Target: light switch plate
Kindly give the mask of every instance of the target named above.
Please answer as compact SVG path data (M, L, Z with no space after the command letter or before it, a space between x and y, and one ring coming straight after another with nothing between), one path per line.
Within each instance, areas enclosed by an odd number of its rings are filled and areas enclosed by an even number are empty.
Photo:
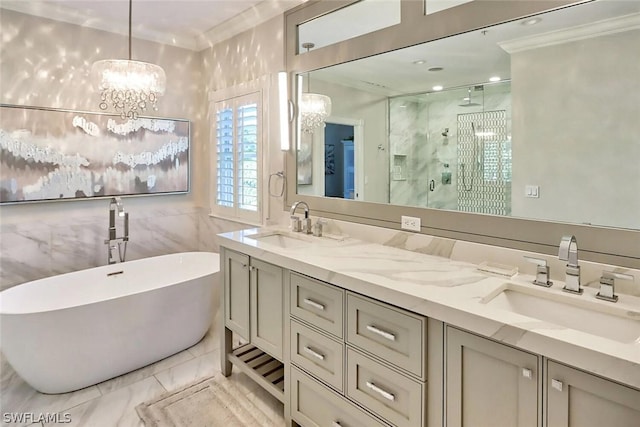
M525 196L528 198L539 198L539 186L537 185L526 185L525 188Z
M401 228L406 230L415 231L420 231L421 225L421 220L419 217L401 216Z

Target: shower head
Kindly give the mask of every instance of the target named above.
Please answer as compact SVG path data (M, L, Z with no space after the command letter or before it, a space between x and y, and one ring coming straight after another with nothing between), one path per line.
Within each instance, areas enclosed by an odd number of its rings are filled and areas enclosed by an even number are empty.
M480 103L472 102L471 95L471 87L469 87L468 90L468 94L467 98L465 98L467 102L463 103L464 104L459 104L459 106L464 107L481 106L481 104ZM474 90L479 91L483 90L483 86L479 85L474 87Z

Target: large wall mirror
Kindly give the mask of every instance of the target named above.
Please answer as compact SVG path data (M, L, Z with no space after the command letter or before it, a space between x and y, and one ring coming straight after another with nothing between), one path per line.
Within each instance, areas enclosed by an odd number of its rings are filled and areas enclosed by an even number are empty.
M576 225L565 229L584 236L594 253L625 254L634 266L640 258L640 134L640 55L640 2L621 0L595 0L518 18L380 54L298 73L299 91L323 94L331 99L332 110L324 125L299 134L296 145L296 196L334 201L328 204L315 200L317 205L344 216L358 216L380 204L398 209L378 208L382 215L363 215L373 220L389 220L400 210L419 213L425 220L443 218L443 212L458 221L479 218L489 227L469 230L475 234L496 237L488 228L504 226L531 228L530 237L540 224ZM613 243L603 246L591 231L613 230L628 239L619 253ZM322 33L307 33L298 42L322 43ZM544 245L550 244L557 236L539 238L522 238ZM458 6L458 11L479 6L476 1ZM525 219L530 221L498 222L495 218Z

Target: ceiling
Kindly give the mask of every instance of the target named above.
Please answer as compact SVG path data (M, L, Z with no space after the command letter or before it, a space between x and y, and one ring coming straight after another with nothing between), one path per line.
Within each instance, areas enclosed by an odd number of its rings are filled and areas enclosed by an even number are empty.
M154 41L194 50L201 50L281 14L308 0L134 0L132 4L132 29L133 37ZM1 0L0 8L121 34L128 34L129 2L125 0Z
M516 20L491 27L454 36L314 71L310 74L311 78L336 83L387 96L392 96L430 92L433 86L439 85L445 88L454 88L485 83L493 76L499 76L503 81L511 78L511 55L520 51L640 28L640 0L599 0L538 15L539 21L534 25L526 25L531 19ZM435 67L443 69L439 71L430 71Z

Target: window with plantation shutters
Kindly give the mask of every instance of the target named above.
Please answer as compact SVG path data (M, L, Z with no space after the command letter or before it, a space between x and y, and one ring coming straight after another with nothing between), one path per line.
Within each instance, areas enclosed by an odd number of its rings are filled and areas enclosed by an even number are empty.
M249 94L220 101L214 103L215 151L215 190L213 195L212 213L232 219L237 219L257 223L261 222L260 178L261 122L260 92Z

